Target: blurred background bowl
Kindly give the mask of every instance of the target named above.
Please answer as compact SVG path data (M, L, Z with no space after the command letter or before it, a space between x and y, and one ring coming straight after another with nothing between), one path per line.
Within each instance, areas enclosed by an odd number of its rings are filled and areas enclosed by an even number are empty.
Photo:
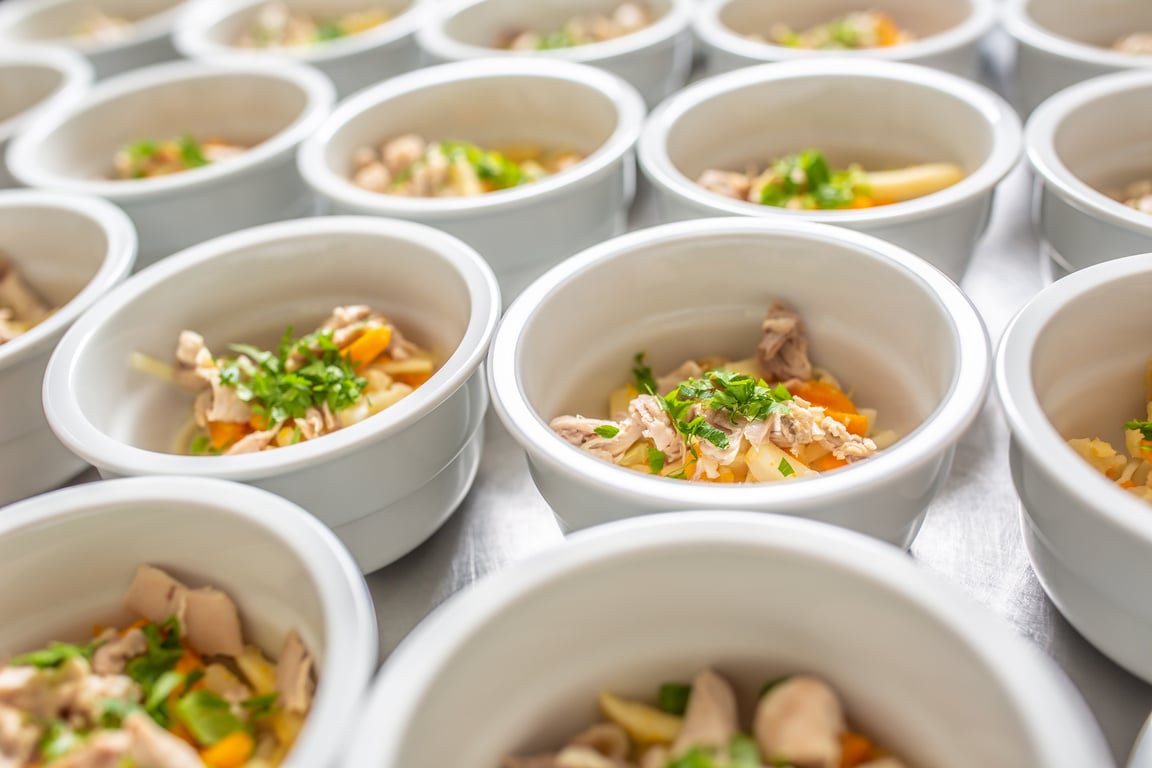
M527 289L507 311L494 341L488 365L494 404L507 429L526 450L533 479L565 528L579 529L630 516L688 508L742 509L805 517L844 526L907 548L915 535L927 507L949 473L955 444L983 406L990 375L989 344L979 315L959 289L938 271L896 246L846 230L800 222L729 218L688 222L642 230L591 248L550 271ZM754 355L766 309L774 300L788 303L806 325L812 359L853 391L855 401L878 410L878 425L902 435L897 444L847 468L815 477L768 484L712 484L649 476L611 464L569 444L548 426L561 414L606 415L608 392L630 381L633 356L641 351L658 377L689 359L723 356L736 361Z
M322 217L261 227L208 241L138 274L87 314L62 341L45 377L44 402L51 426L68 447L100 470L102 477L173 474L239 480L270 490L301 505L338 533L365 572L381 568L416 547L445 521L469 489L477 469L487 395L480 370L501 306L494 276L474 251L453 237L411 223L368 218ZM441 365L431 379L398 403L357 424L297 445L242 455L201 456L179 455L179 438L192 415L192 396L171 382L139 371L130 363L133 352L171 361L181 329L201 332L209 349L225 351L230 343L244 342L273 347L290 324L301 333L318 326L337 305L368 304L392 319L408 338L437 354Z
M0 657L36 648L51 640L76 640L90 636L92 625L125 626L134 619L121 603L138 565L147 563L165 569L191 586L213 586L226 592L238 605L246 638L274 657L293 628L315 657L318 684L312 708L282 768L313 768L330 763L344 746L341 738L360 709L361 698L377 661L376 619L366 586L349 554L332 535L296 505L262 491L222 481L158 476L92 484L52 493L0 510L0 583L23 585L0 593L0 609L7 618L0 630Z

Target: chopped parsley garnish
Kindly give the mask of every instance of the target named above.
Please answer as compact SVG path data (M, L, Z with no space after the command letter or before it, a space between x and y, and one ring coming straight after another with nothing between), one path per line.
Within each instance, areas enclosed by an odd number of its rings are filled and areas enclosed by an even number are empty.
M662 471L666 461L666 457L663 452L655 448L648 448L648 464L650 469L653 474L658 474Z
M1127 430L1136 430L1140 431L1144 440L1152 441L1152 421L1145 421L1133 420L1125 423L1124 427Z
M454 141L445 141L440 143L441 150L450 161L461 157L474 168L479 179L490 182L495 189L505 189L517 186L530 180L521 167L499 152L484 149L470 142Z
M760 204L777 207L798 207L805 210L818 209L835 209L850 206L858 196L869 194L869 188L866 175L857 165L845 170L832 171L822 153L816 150L806 150L800 153L786 156L775 161L772 168L773 178L761 189Z
M43 761L49 763L60 759L79 747L83 738L60 721L53 721L38 744L38 750Z
M611 439L621 432L619 428L613 425L603 425L593 429L594 433L605 439Z
M685 713L691 693L691 685L683 683L665 683L660 686L658 694L658 707L663 711L674 715L681 716Z
M646 353L637 353L634 357L634 363L633 372L636 382L636 387L639 392L644 394L657 395L657 385L651 369L645 362Z
M787 477L795 475L795 471L786 458L781 458L778 469L782 476Z
M326 20L317 24L314 34L314 42L326 42L344 37L348 34L339 20Z
M250 721L255 721L270 716L276 712L279 694L274 692L260 696L255 696L240 702L240 706L248 713Z
M760 750L755 740L743 734L737 734L731 740L729 746L729 768L760 768L761 764Z
M140 628L148 642L145 653L130 660L125 667L125 673L142 687L146 703L145 707L153 717L167 695L176 689L184 680L183 674L173 678L175 666L185 652L180 639L179 619L172 617L160 625L149 623ZM167 693L154 701L154 694L158 688L162 690L166 689Z
M738 416L753 421L764 420L774 413L787 414L792 397L784 385L769 386L766 382L746 375L724 370L715 370L705 373L703 379L691 379L680 384L676 391L681 398L701 402L711 410L727 412L733 424Z
M337 413L352 406L360 399L368 381L357 374L353 365L333 342L331 331L317 332L294 340L290 326L280 341L276 354L247 345L233 345L232 349L248 359L226 361L221 365L220 383L236 388L238 398L250 406L254 414L264 417L270 428L291 418L304 418L308 409L326 404L332 412ZM289 370L289 361L300 357L305 361L295 370Z
M553 50L574 47L579 44L573 35L566 29L562 29L542 36L536 46L537 50Z
M185 134L179 139L178 144L181 159L186 168L190 169L200 167L208 164L209 162L203 153L201 145L191 134Z

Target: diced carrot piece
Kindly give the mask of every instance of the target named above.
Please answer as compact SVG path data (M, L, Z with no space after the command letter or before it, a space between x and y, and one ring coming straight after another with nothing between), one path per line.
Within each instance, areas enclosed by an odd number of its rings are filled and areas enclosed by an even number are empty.
M1128 489L1135 487L1135 483L1129 480L1119 483L1121 488Z
M185 643L183 643L184 653L177 662L174 668L178 673L187 674L195 670L204 668L204 663L202 657Z
M243 424L228 422L208 422L210 441L212 448L218 450L224 450L247 434L250 429L247 424Z
M427 382L433 374L427 371L408 373L397 373L391 377L396 381L407 385L416 388Z
M261 431L268 429L268 419L267 415L253 413L248 421L248 425L254 430Z
M815 406L820 406L832 411L851 414L857 413L857 408L850 398L843 392L831 384L815 380L811 380L788 388L793 396L802 398Z
M831 410L826 410L824 414L845 425L845 426L850 433L863 437L866 436L868 427L868 418L864 415L856 413L848 413Z
M890 47L899 43L901 38L901 31L899 27L892 18L885 14L877 14L876 36L879 47Z
M813 468L821 472L828 471L846 466L848 462L842 459L836 458L833 454L829 453L812 464Z
M392 337L392 326L380 326L367 331L345 349L345 356L352 364L354 368L360 368L372 362L388 348Z
M129 632L134 629L141 629L145 626L150 623L147 619L140 618L120 631L120 636L123 637Z
M244 731L237 731L222 739L214 745L202 751L200 755L204 763L212 768L241 768L246 763L254 748L254 738Z
M867 762L875 757L875 748L869 739L862 735L850 732L845 732L840 735L842 748L840 768L854 768Z
M863 209L875 207L879 204L870 195L857 195L847 207L850 209Z

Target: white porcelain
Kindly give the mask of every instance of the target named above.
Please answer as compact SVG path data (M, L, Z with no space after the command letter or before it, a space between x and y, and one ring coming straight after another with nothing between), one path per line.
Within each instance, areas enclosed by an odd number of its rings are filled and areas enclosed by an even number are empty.
M221 237L190 249L137 274L90 311L64 339L48 367L43 397L50 424L64 444L98 468L103 477L172 474L241 480L299 503L336 531L366 572L382 567L420 544L445 520L472 482L478 456L470 446L481 425L487 399L481 368L501 305L494 276L474 251L452 237L416 224L372 218L326 217L270 225ZM299 333L316 326L338 304L367 303L391 316L408 337L439 354L442 364L432 378L403 401L372 418L317 440L255 454L199 457L175 454L177 436L191 413L191 400L173 384L134 370L128 362L133 351L171 360L179 332L187 327L203 334L210 349L222 352L235 341L274 345L290 323Z
M1013 71L1014 99L1025 116L1046 99L1062 89L1093 77L1122 71L1152 67L1152 56L1111 51L1110 46L1123 36L1131 33L1152 31L1152 5L1142 0L1104 0L1100 2L1085 2L1081 0L1006 0L1002 8L1003 26L1017 42L1017 56Z
M289 630L296 629L317 660L317 685L313 707L283 768L318 768L332 764L376 664L378 642L374 610L365 584L349 554L332 535L297 506L264 491L215 480L157 477L91 484L59 491L0 510L0 583L22 587L0 591L0 610L7 619L0 628L0 657L34 648L54 639L84 639L94 623L123 626L133 619L120 605L137 564L154 563L195 586L208 585L222 589L238 602L246 637L275 656Z
M1066 438L1097 437L1122 447L1124 422L1144 415L1144 369L1152 352L1148 345L1152 322L1141 308L1152 291L1152 258L1151 254L1119 259L1083 269L1047 287L1017 315L1002 339L996 362L997 385L1012 434L1011 464L1014 483L1023 503L1023 527L1030 558L1044 588L1070 623L1103 653L1146 681L1152 682L1152 653L1144 640L1152 629L1152 597L1143 586L1152 576L1152 511L1148 504L1122 490L1092 468L1066 444Z
M981 70L980 43L998 22L995 0L882 0L862 5L851 0L810 0L800 3L789 0L704 0L694 20L694 30L706 60L706 73L714 74L761 63L840 57L856 59L898 61L931 67L974 80L979 78ZM747 39L749 34L766 34L774 24L784 23L795 29L805 29L852 12L869 9L886 12L903 28L915 34L916 40L898 46L848 51L803 50Z
M323 75L307 67L285 63L225 62L177 62L150 67L100 83L82 98L36 117L10 144L6 159L13 176L28 186L95 195L116 203L131 216L140 236L140 267L208 238L258 224L310 214L316 202L295 167L295 151L300 142L315 131L330 112L335 98L332 86ZM162 177L118 181L107 179L117 149L136 140L178 137L187 132L201 139L220 138L255 146L231 158L185 172Z
M178 58L172 39L172 30L183 4L183 0L6 0L0 7L0 46L18 43L50 43L68 47L87 58L93 68L97 78L105 78L119 73ZM93 10L138 21L124 37L110 41L84 41L73 37L74 31Z
M233 43L269 0L191 0L175 31L175 46L185 57L197 59L216 59L224 57L258 60L294 61L311 65L329 77L342 97L391 77L417 68L421 64L420 52L413 34L426 20L426 5L420 0L289 0L284 4L291 9L327 16L339 15L368 8L385 8L394 16L388 23L362 33L311 47L264 49L243 49Z
M59 442L49 428L39 397L49 357L67 328L96 301L128 276L136 255L136 237L130 221L120 210L102 200L27 190L0 191L0 252L11 260L29 284L59 309L37 327L0 346L0 449L0 505L52 489L83 470L86 465Z
M299 150L299 167L305 179L336 213L358 213L399 218L432 225L469 243L492 265L507 299L550 266L573 253L625 231L627 211L636 190L633 151L644 116L644 104L634 89L617 77L584 65L543 59L501 58L447 64L399 76L346 100ZM417 133L431 139L463 139L494 148L513 143L534 143L546 147L569 148L590 155L576 166L537 182L475 197L417 198L377 194L351 183L352 157L356 150L407 133Z
M417 41L432 63L440 63L496 56L533 59L550 58L588 64L618 75L637 89L651 108L684 85L688 77L692 58L692 37L689 25L695 9L695 0L649 0L647 4L657 18L652 25L629 35L599 43L545 51L508 51L495 47L495 41L513 29L556 30L574 16L598 11L611 12L622 0L482 0L443 0L435 3L431 21L420 30Z
M927 506L949 473L955 443L982 408L990 376L989 344L979 315L955 284L908 252L869 236L810 223L747 218L727 218L687 222L638 231L583 252L555 268L528 288L506 313L494 341L488 367L495 408L512 435L526 449L533 479L566 528L579 529L630 516L688 508L741 509L804 517L841 525L907 548L917 531ZM773 299L795 306L808 328L812 358L855 391L857 401L879 409L879 427L895 429L903 438L895 445L852 467L815 478L763 485L716 485L648 476L610 464L570 445L547 426L550 419L563 414L601 415L610 391L630 380L633 355L644 351L658 376L688 359L719 355L739 360L754 351L764 313Z
M1054 262L1064 273L1112 259L1152 251L1152 216L1130 208L1099 190L1121 190L1133 181L1152 178L1152 137L1146 129L1152 122L1152 69L1104 76L1072 87L1048 100L1034 112L1026 127L1027 158L1037 177L1037 198L1035 208L1038 232Z
M1115 765L1101 734L1080 696L1056 666L994 616L893 549L843 531L805 521L714 511L672 514L615 524L573 537L564 545L515 565L461 592L430 616L394 651L375 683L342 767L496 766L505 753L529 754L555 747L597 719L595 700L600 690L651 700L661 682L687 679L711 665L733 682L745 714L765 681L800 672L824 676L842 695L852 724L913 765L964 768L977 765L1018 766ZM452 723L453 738L444 738L444 723Z
M30 119L40 112L75 99L88 89L93 78L92 68L82 56L62 48L38 45L5 45L0 50L0 189L13 186L16 182L11 177L3 160L3 154L11 137Z
M820 59L750 67L705 80L670 98L651 115L640 141L638 155L642 171L653 186L659 215L665 221L733 214L836 224L880 237L908 249L959 281L987 224L996 186L1018 162L1022 147L1020 122L1006 102L987 89L947 73L900 63L842 59ZM970 175L945 190L906 202L860 210L791 211L728 198L703 189L695 181L708 168L739 168L812 147L823 150L834 164L862 163L866 168L930 162L955 162Z

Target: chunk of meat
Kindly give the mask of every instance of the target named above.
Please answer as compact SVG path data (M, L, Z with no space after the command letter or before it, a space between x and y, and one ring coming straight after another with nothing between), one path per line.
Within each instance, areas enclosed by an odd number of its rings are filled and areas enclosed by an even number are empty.
M697 181L699 185L714 193L738 200L745 200L750 191L751 183L747 175L743 173L710 169L703 172Z
M97 648L92 659L92 670L99 675L115 675L123 673L128 660L143 654L147 649L147 639L139 628L132 628L121 637L115 637Z
M112 700L139 702L143 699L143 693L139 685L129 677L120 674L112 675L87 674L72 683L59 687L58 691L61 701L60 713L69 712L71 722L78 727L90 726L100 721L107 701Z
M844 715L838 697L824 681L808 676L795 676L774 687L760 700L755 715L753 730L764 760L789 762L799 768L839 768L842 750L840 736L845 729Z
M876 444L869 438L861 437L852 433L840 422L825 415L821 423L824 433L823 444L831 450L834 457L852 463L871 456L877 449Z
M186 620L185 635L190 645L202 654L209 655L237 656L243 652L244 646L238 610L231 598L222 591L209 587L186 591L185 598L185 614Z
M313 660L297 633L293 630L289 633L277 662L276 675L276 686L281 698L281 703L286 711L302 713L307 712L311 704L314 687L312 676Z
M808 344L803 324L798 314L784 304L772 304L762 324L762 336L757 351L757 358L766 379L772 382L784 382L794 379L806 380L811 378L812 368L807 352Z
M187 587L164 571L151 565L143 564L138 567L124 599L124 605L126 609L154 623L162 623L174 615L180 622L182 628L186 625L185 612Z
M135 711L123 720L124 732L129 736L130 742L127 754L137 768L206 768L195 749L183 740L163 729L147 715L140 711Z
M598 723L582 731L569 742L569 746L582 746L594 749L602 755L606 757L618 760L625 760L631 751L631 741L623 728L614 723Z
M751 423L742 417L736 418L736 424L726 413L693 407L692 419L698 412L710 424L725 434L728 441L728 448L721 448L710 441L701 439L697 443L698 456L694 478L704 477L715 478L719 476L718 467L732 465L744 450L744 433Z
M121 768L127 758L132 739L125 731L99 731L86 741L83 746L67 755L60 760L52 763L52 768Z
M417 134L406 134L391 140L382 147L382 156L387 169L394 175L398 174L407 168L425 154L427 147L425 140Z
M0 253L0 306L11 309L12 319L24 323L35 324L40 322L50 314L51 308L24 280L15 266L8 258Z
M203 682L206 689L220 696L229 702L238 703L250 698L253 694L250 688L226 667L218 663L213 663L206 666Z
M54 719L71 705L75 697L75 684L91 674L88 662L78 657L67 661L57 668L41 669L29 666L7 666L0 668L0 704L24 711L39 719L47 721Z
M595 749L585 746L567 746L556 755L555 762L555 768L628 768L628 763L605 756Z
M561 416L553 419L549 426L564 439L573 445L584 449L602 458L614 461L623 455L625 451L641 438L643 430L642 423L632 419L626 419L622 422L586 418L581 416ZM595 432L596 428L613 427L620 431L612 437L605 438Z
M310 440L340 429L340 424L325 402L322 408L312 407L307 410L303 419L298 418L294 420L294 425L300 429L302 439Z
M275 438L278 430L276 429L270 429L249 433L232 445L225 451L225 455L236 455L259 452L270 445Z
M667 749L662 746L657 745L651 747L644 752L640 762L640 768L666 768L670 758L668 754Z
M41 738L41 732L35 723L26 717L20 710L0 704L0 768L19 768L31 763L31 758Z
M703 369L695 360L688 360L675 370L666 375L656 379L657 394L668 394L681 383L690 379L700 378L703 374Z
M210 422L247 423L252 415L250 407L240 399L236 388L223 384L216 364L202 337L191 331L185 330L180 333L177 344L175 379L179 385L190 391L199 393L195 405L196 423L203 428Z
M702 747L718 749L725 749L738 730L737 707L734 691L726 680L711 670L706 669L697 675L693 682L681 730L672 747L672 756L680 756L693 747Z
M656 449L664 453L667 462L671 463L680 459L685 451L683 440L672 424L671 419L658 402L656 397L649 395L639 395L629 403L629 418L642 426L642 434L651 440Z

